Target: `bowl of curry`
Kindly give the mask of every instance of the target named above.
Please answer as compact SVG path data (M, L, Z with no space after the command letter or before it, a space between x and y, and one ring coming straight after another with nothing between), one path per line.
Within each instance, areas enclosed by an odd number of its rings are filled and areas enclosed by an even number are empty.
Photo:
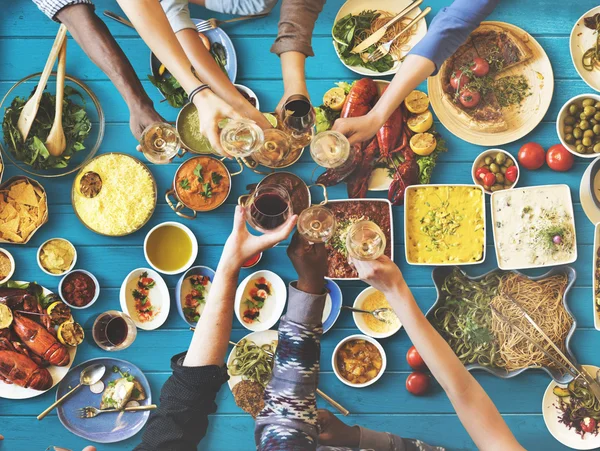
M332 365L334 372L340 381L349 386L356 388L362 388L373 384L380 379L386 368L387 360L385 352L383 348L378 341L365 335L356 334L347 337L340 341L333 352L332 361Z
M175 174L172 188L166 192L165 198L169 206L178 216L190 219L195 219L198 212L207 212L215 209L222 205L229 196L231 189L231 181L232 175L222 161L210 156L196 156L186 161L180 165ZM191 215L181 212L186 208L192 211Z

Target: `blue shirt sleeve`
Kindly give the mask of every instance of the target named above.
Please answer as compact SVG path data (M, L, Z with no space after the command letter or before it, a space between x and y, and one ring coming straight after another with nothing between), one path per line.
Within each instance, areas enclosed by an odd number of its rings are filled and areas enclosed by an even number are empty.
M470 34L494 9L501 0L454 0L450 6L442 9L435 17L431 23L426 35L408 54L419 55L432 61L436 67L434 74L435 75L445 60L453 54L467 39Z

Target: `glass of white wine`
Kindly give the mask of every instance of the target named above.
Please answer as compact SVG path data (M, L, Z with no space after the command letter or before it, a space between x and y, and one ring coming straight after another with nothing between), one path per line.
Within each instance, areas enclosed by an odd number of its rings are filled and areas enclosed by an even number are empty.
M379 226L372 221L362 220L352 225L348 231L346 239L346 246L349 256L358 260L375 260L384 254L386 246L386 239L385 235Z
M323 206L312 206L302 211L299 216L297 226L299 232L309 243L324 243L333 237L336 229L336 220L334 215L331 210Z
M268 129L264 131L264 145L254 152L251 156L255 161L268 167L279 167L282 163L286 161L291 151L291 141L289 135L283 131L278 129Z
M236 158L244 158L251 155L263 146L265 139L264 132L255 122L243 119L241 120L229 120L221 131L220 137L221 145L227 154Z
M311 155L314 161L320 166L328 169L333 168L340 168L352 161L353 150L349 143L348 139L342 134L332 130L317 133L317 135L312 139L310 146Z
M144 130L140 139L140 146L143 153L147 160L156 164L168 164L177 154L181 147L181 140L178 132L173 126L167 123L156 122L150 125Z

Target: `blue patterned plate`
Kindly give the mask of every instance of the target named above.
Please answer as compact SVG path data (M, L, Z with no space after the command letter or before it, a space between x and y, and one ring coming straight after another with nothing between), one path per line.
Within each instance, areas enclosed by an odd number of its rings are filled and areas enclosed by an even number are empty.
M111 443L123 441L133 436L141 430L149 418L150 411L134 412L104 413L94 418L79 419L78 409L88 406L93 406L99 408L102 394L95 394L90 391L89 387L85 386L79 389L69 398L60 405L57 409L59 419L65 428L74 434L88 440L98 443ZM71 369L58 386L56 394L57 399L65 394L79 383L80 374L83 369L91 364L99 363L105 365L106 371L102 381L106 386L110 381L120 378L120 374L113 371L114 366L118 367L121 371L130 373L140 382L146 393L147 399L138 402L142 405L151 404L151 390L147 379L140 369L127 361L110 358L97 358L86 361Z

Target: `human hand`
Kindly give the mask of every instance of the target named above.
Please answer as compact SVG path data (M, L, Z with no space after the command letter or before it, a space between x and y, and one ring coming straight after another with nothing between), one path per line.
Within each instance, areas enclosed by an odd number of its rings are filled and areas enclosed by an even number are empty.
M293 95L302 95L309 99L310 97L306 86L306 82L304 80L300 80L293 86L286 86L282 97L279 102L275 110L276 114L280 115L282 109L287 100Z
M355 426L349 426L339 419L328 410L322 409L318 409L318 423L320 432L318 439L319 444L327 446L340 447L358 448L360 444L360 429Z
M397 291L407 285L398 266L388 257L384 255L375 260L358 260L350 257L349 262L354 265L358 272L359 278L378 290L385 294Z
M348 118L340 118L335 121L332 130L339 132L346 136L351 146L352 145L367 141L376 135L376 134L383 124L380 120L373 115L368 114L364 116Z
M150 125L157 122L167 122L160 114L158 114L151 104L147 106L130 110L130 130L135 138L139 143L143 131ZM141 147L139 145L137 150L141 151Z
M306 241L297 231L293 236L290 244L287 250L287 254L298 274L298 281L297 288L304 292L314 294L322 294L324 286L324 279L327 273L327 252L323 243L317 243L313 244Z
M69 449L53 446L55 447L50 447L45 451L71 451ZM87 446L81 451L96 451L96 447L92 446Z
M241 267L243 263L253 256L261 252L274 246L287 238L295 226L297 219L296 215L291 216L285 223L276 229L261 235L257 236L250 233L246 224L245 208L237 205L234 218L233 229L225 244L221 258L221 262L233 265L237 270Z

